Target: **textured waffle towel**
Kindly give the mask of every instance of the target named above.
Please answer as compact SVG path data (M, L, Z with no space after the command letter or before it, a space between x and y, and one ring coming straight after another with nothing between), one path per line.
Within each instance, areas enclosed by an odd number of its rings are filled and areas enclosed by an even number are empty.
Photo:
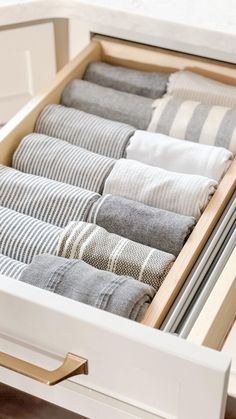
M15 211L6 208L0 207L0 253L11 258L24 263L30 263L35 255L45 253L55 254L60 234L62 230L58 227L49 224L35 219L26 215L21 214Z
M58 246L57 255L63 257L82 260L99 269L110 271L119 275L130 276L140 281L148 284L152 286L157 290L165 278L171 267L175 259L173 255L143 245L114 234L108 232L101 227L93 224L82 222L71 222L62 232Z
M178 255L194 226L196 221L193 217L189 217L152 207L139 202L116 196L106 195L95 202L89 214L87 221L98 225L104 228L111 233L115 233L134 241L176 255Z
M197 175L182 174L168 171L154 167L132 160L120 159L115 165L105 183L104 190L104 194L110 194L120 196L141 202L154 207L171 211L184 215L192 216L198 219L207 205L217 186L217 182L208 178Z
M23 173L12 168L0 165L0 189L1 193L0 202L2 206L19 212L60 227L65 227L70 221L77 220L86 220L87 215L92 205L101 195L77 187L38 176Z
M41 113L36 122L35 131L49 136L61 139L90 151L109 157L117 159L124 157L125 150L130 137L134 134L135 129L129 125L106 119L71 108L59 105L48 105Z
M1 275L5 275L15 279L19 279L22 273L25 269L27 265L25 264L10 258L1 254L0 255L0 273Z
M195 143L174 138L161 134L137 130L131 138L128 146L126 155L128 159L136 160L152 166L156 166L163 169L178 172L189 174L196 174L208 177L219 182L222 177L226 172L232 161L233 156L231 152L224 148Z
M104 118L129 124L139 129L147 129L152 115L152 108L153 100L151 99L128 93L119 91L82 80L72 80L66 87L63 92L61 102L63 105L75 108Z
M236 107L236 87L234 86L225 84L189 71L179 71L170 75L167 89L167 93L174 96L189 100L199 101L207 105L217 105L229 107L234 108Z
M93 62L87 68L84 77L85 80L107 87L122 91L155 99L161 97L165 93L169 76L169 73L157 72L150 72L137 70L118 66L114 66L103 62Z
M112 313L137 321L141 321L147 308L155 294L155 290L148 285L140 283L131 278L117 275L113 273L96 269L80 260L70 260L58 257L47 255L41 255L35 257L32 263L26 268L21 276L21 280L30 284L75 300Z
M62 140L50 137L40 134L30 134L22 140L13 157L13 167L23 172L45 177L93 191L98 193L102 193L105 180L115 163L115 160L87 151L79 147L70 144Z
M154 110L151 121L148 128L148 131L161 133L167 135L177 138L205 144L218 146L226 148L236 154L236 109L219 106L209 106L196 101L182 99L171 96L166 96L165 98L159 99L154 102Z

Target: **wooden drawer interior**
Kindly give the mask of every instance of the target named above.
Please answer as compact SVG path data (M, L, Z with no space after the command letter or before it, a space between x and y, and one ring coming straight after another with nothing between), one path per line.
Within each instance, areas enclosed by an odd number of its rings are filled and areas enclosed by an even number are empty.
M39 94L24 107L0 132L0 163L10 166L14 151L23 137L33 131L36 119L41 111L47 104L60 102L61 93L69 81L76 78L82 78L88 63L100 60L113 64L126 66L132 68L148 70L159 70L173 72L179 69L188 69L219 81L236 85L236 73L234 65L215 61L207 59L127 42L99 36L95 36L88 47L58 73L55 79ZM236 188L236 160L234 160L192 233L179 255L148 310L143 321L144 325L159 328L195 263L205 244ZM227 320L224 324L226 329L232 322L233 309L227 313ZM213 347L217 348L220 339L216 339ZM231 299L227 302L233 304L236 299ZM213 330L217 334L217 326ZM205 343L200 339L199 343Z

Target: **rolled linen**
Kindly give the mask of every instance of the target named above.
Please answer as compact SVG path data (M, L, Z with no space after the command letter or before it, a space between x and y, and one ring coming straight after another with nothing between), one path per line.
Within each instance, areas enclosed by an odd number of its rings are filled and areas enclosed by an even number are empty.
M27 265L25 264L10 258L1 254L0 255L0 274L3 275L10 277L14 279L19 279L22 273L25 269Z
M126 147L130 137L135 133L135 128L123 123L109 120L78 110L59 105L48 105L41 113L36 121L35 132L44 134L53 137L61 139L90 151L109 157L117 159L124 157Z
M24 173L6 166L0 165L0 175L1 205L5 207L19 212L60 227L65 227L70 221L77 220L86 220L88 214L93 203L99 199L100 195L96 193L74 186L52 180L42 177Z
M172 212L148 206L148 205L117 196L110 195L106 195L95 202L91 208L87 220L88 222L96 224L106 229L108 232L118 234L131 240L176 255L178 255L190 234L196 222L193 217L189 217Z
M141 321L155 293L154 289L131 278L123 276L119 276L113 273L96 269L80 260L70 260L44 254L45 255L36 256L31 264L26 268L21 276L20 280L35 286L92 306L136 321Z
M207 205L217 186L217 182L211 179L202 176L177 173L168 171L154 167L133 160L120 159L116 163L105 183L103 195L110 194L123 197L141 202L154 207L175 212L180 214L195 217L197 220Z
M56 255L72 259L80 259L99 269L109 271L121 275L130 276L140 281L148 284L152 286L157 290L163 282L175 259L173 255L132 241L117 235L108 232L103 228L94 224L82 222L71 222L62 232L60 238Z
M187 100L192 100L201 102L207 105L217 105L224 106L232 108L236 108L236 86L229 85L200 75L189 71L179 71L170 75L169 80L167 87L167 94Z
M236 109L219 106L209 106L196 101L182 99L171 96L167 96L161 99L157 99L154 103L154 111L152 115L152 119L148 127L148 131L161 133L173 137L209 145L224 147L236 154Z
M99 193L102 193L105 180L115 163L115 160L87 151L79 147L70 144L62 140L50 137L40 134L30 134L23 139L13 155L13 167L23 172L45 177L76 186Z
M82 80L73 80L64 89L61 100L62 105L71 107L105 118L115 121L119 121L133 126L139 129L147 129L152 115L152 108L153 100L151 99L128 93L119 91Z
M136 160L152 166L157 166L166 170L190 174L195 174L205 176L215 180L219 182L229 167L232 161L233 155L230 151L224 148L191 142L173 138L162 134L137 130L131 138L126 150L126 155L128 159Z
M0 207L0 217L1 221L0 226L0 253L8 257L23 263L30 263L35 255L45 253L55 254L58 243L58 240L62 229L60 228L36 219L6 208Z
M158 72L152 72L144 71L118 66L111 65L103 62L94 62L89 64L84 75L84 80L86 80L97 84L103 86L130 93L147 97L154 99L161 97L166 91L167 84L170 73Z

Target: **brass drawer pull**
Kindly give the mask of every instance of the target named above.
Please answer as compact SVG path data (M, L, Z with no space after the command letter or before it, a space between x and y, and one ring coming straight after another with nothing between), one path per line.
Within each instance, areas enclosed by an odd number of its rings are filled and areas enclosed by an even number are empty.
M76 355L68 353L62 365L54 370L47 370L15 357L2 352L0 352L0 366L11 370L40 382L44 383L48 385L54 385L70 377L75 376L81 374L88 374L88 367L87 360Z

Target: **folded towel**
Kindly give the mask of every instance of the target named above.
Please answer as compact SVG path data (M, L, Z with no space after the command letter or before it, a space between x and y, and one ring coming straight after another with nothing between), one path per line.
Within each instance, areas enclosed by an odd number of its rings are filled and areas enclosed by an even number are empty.
M118 234L131 240L176 255L178 255L190 234L195 224L196 220L192 217L182 215L149 206L139 202L116 196L110 195L105 195L94 203L90 211L87 221L98 225L106 229L108 232Z
M153 100L151 99L128 93L119 91L82 80L72 80L66 87L63 92L61 101L62 105L71 107L112 120L127 123L139 129L147 129L149 123L152 115L152 108Z
M236 154L236 109L219 106L209 106L196 101L187 100L170 96L166 96L165 98L157 99L153 105L155 108L147 131L157 132L174 137L199 143L224 147Z
M196 174L208 177L217 181L219 181L226 172L232 161L233 156L230 151L224 148L191 142L177 139L161 134L137 130L131 139L127 148L126 153L127 158L138 161L167 170L189 174Z
M74 186L69 185L42 177L23 173L12 168L0 165L0 186L1 196L0 201L2 206L19 212L60 227L65 227L70 221L77 220L86 220L87 215L93 203L99 199L100 195L90 191Z
M40 134L30 134L23 139L14 154L13 159L13 167L23 172L45 177L93 191L98 193L102 193L105 180L115 163L115 160L87 151L79 147L70 144L62 140L50 137Z
M138 201L157 208L163 209L185 215L192 216L198 219L207 205L217 186L217 182L211 179L198 175L182 174L168 171L154 167L132 160L120 159L115 165L105 183L103 195L110 194L124 197Z
M197 74L189 71L179 71L170 75L170 76L167 88L167 93L176 97L179 97L188 100L192 100L199 101L207 105L217 105L229 107L234 108L236 107L236 87L231 85L225 84L217 81Z
M49 224L35 219L26 215L21 214L15 211L0 206L0 253L11 258L24 263L30 263L35 255L42 253L46 253L55 254L60 234L62 230L58 227Z
M62 232L57 251L58 256L75 259L80 259L99 269L110 271L119 275L130 276L140 281L148 284L152 286L157 290L162 283L176 258L172 255L132 241L114 234L108 232L102 227L83 222L71 222Z
M84 77L85 80L107 87L122 91L155 99L161 97L165 93L170 73L158 72L152 72L137 70L119 66L115 66L102 62L95 62L88 65Z
M113 273L100 270L94 268L82 261L74 260L70 260L45 254L45 255L36 256L31 264L26 268L21 276L20 280L30 284L75 300L112 313L137 321L141 321L155 293L154 289L131 278L123 276L119 276Z
M0 274L3 275L16 279L19 279L22 273L25 269L27 265L25 264L10 258L1 254L0 255Z
M99 154L117 159L124 157L126 147L130 137L134 134L135 129L129 125L106 119L71 108L59 105L48 105L40 114L36 122L35 131L52 137L59 138L73 144Z

